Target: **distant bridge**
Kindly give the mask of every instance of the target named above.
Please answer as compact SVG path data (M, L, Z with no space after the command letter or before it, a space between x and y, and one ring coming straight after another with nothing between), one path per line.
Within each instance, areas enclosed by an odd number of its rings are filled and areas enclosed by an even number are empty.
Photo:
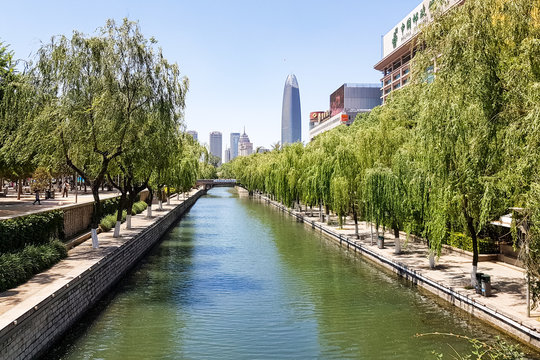
M200 179L196 181L196 186L203 186L207 190L212 188L213 187L233 187L237 185L237 183L236 179Z

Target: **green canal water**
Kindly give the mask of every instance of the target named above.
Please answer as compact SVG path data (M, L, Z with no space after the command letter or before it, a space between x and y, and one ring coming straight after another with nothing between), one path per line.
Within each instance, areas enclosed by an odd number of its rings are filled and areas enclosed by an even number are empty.
M117 287L115 292L103 300L66 335L64 340L44 357L50 359L338 359L434 359L433 351L445 353L445 358L470 347L467 342L458 338L435 335L419 337L414 335L438 332L451 333L490 339L500 334L461 311L447 305L403 280L365 260L345 253L317 232L298 223L273 208L246 198L239 198L232 188L216 188L199 200L163 240Z

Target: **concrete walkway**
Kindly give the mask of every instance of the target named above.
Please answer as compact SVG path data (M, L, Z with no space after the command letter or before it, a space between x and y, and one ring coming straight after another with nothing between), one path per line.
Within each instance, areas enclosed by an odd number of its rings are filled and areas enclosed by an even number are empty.
M467 288L470 284L470 274L472 266L472 258L463 254L445 251L437 261L434 269L429 268L428 249L425 243L421 241L407 240L405 234L401 233L401 254L394 254L394 234L389 232L385 233L385 245L383 249L379 249L374 239L372 244L369 223L359 222L359 233L361 240L356 239L353 220L348 217L342 229L338 228L336 216L331 216L331 225L319 221L318 211L308 213L287 209L292 214L303 218L307 227L311 225L307 222L313 222L316 226L341 235L352 243L358 244L390 261L403 265L415 273L454 291L473 301L499 313L536 332L540 332L540 310L531 311L531 317L527 317L526 292L526 278L524 269L501 262L494 261L478 262L478 272L486 273L491 276L491 282L493 290L491 297L484 297L476 293L474 289ZM260 201L268 202L278 207L283 207L282 204L262 198ZM536 346L532 341L531 345Z
M146 210L140 214L132 217L132 230L125 229L125 223L121 227L121 236L113 239L113 231L98 234L100 249L92 249L91 244L91 239L68 251L68 257L46 271L36 275L32 279L16 288L0 293L0 329L4 328L21 316L64 287L72 280L90 269L108 254L118 248L183 202L182 195L179 201L172 197L170 205L163 204L163 210L159 211L156 206L152 206L152 218L146 218ZM188 197L194 194L199 190L193 189Z
M61 206L93 202L93 197L91 193L78 192L76 200L75 192L71 191L67 197L62 197L60 192L56 192L54 199L50 199L44 200L44 198L40 197L41 206L37 204L33 205L35 199L35 195L23 194L20 200L17 200L17 194L13 191L6 197L0 197L0 220L7 219L18 216L40 212L46 210L52 210ZM120 194L116 191L100 191L100 199L105 199L115 197Z

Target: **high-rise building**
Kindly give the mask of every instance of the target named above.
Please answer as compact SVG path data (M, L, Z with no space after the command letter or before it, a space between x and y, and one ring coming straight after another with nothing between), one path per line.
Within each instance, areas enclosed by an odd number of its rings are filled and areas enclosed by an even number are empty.
M433 0L423 0L420 4L386 34L383 38L383 58L373 67L377 70L381 71L383 75L381 82L381 96L383 104L393 91L397 90L408 84L410 80L410 62L417 50L416 46L418 45L415 40L419 33L422 23L429 22L432 18L431 9L434 3ZM464 2L464 0L447 0L443 5L442 11L446 11L451 7ZM432 77L434 69L426 69L428 73L428 77Z
M232 160L238 156L238 144L240 136L240 133L230 133L230 152L231 160Z
M193 130L188 130L187 133L191 135L194 139L194 140L198 141L198 135L197 131Z
M253 153L253 145L250 141L248 136L245 132L244 128L244 133L240 136L238 146L239 156L247 156Z
M373 108L381 104L381 92L379 84L359 84L345 83L330 95L329 111L318 111L310 113L309 134L310 141L317 135L343 124L349 125L353 122L358 113L368 112Z
M224 163L230 162L231 160L231 149L227 147L225 150L224 155Z
M285 83L283 97L282 112L281 135L281 144L283 145L301 141L301 112L299 90L297 79L294 74L290 74L287 78Z
M220 159L218 165L221 164L222 156L222 133L218 131L214 131L210 133L210 153Z

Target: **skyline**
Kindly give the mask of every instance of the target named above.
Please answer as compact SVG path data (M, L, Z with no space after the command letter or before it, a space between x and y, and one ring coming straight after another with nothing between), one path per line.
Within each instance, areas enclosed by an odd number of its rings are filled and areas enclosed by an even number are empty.
M190 79L190 87L186 100L185 121L186 130L196 130L203 144L211 131L219 131L225 134L240 132L246 124L252 143L269 148L280 139L283 86L283 81L289 73L294 73L302 87L301 103L302 113L302 141L307 142L310 111L326 110L330 94L343 83L380 83L381 74L372 68L381 58L381 37L417 5L421 0L392 0L375 3L344 1L329 3L318 1L296 1L292 3L279 0L271 3L256 4L249 1L235 1L227 4L216 1L187 2L157 1L150 6L143 1L94 2L90 4L56 0L53 4L34 1L3 2L3 10L10 15L0 24L0 41L7 43L17 59L28 60L30 53L35 54L41 43L48 43L52 35L71 35L74 29L90 35L110 18L118 21L125 17L139 22L145 38L155 37L169 61L178 63L182 73Z

